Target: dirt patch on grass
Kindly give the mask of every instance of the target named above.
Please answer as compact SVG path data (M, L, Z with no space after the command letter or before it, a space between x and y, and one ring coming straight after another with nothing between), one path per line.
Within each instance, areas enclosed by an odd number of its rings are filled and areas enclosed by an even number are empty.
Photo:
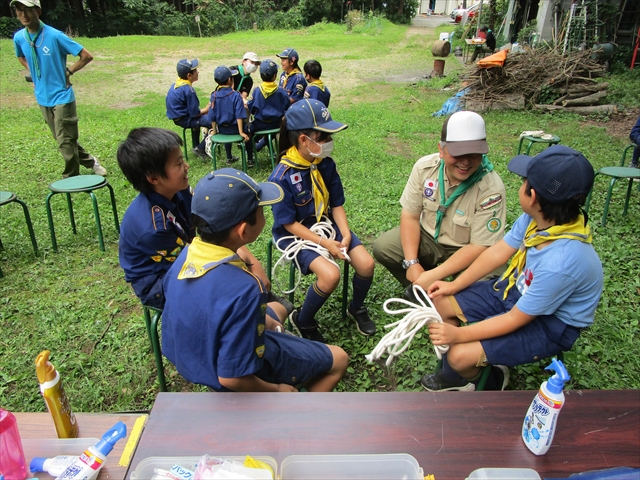
M601 120L594 120L588 119L583 122L585 124L601 127L605 127L607 134L613 137L629 140L629 135L640 114L640 109L630 109L623 112L610 116L608 121L604 122Z
M403 157L409 159L413 159L415 155L409 145L409 143L401 139L394 135L391 135L385 138L387 145L386 153L393 156L398 157Z

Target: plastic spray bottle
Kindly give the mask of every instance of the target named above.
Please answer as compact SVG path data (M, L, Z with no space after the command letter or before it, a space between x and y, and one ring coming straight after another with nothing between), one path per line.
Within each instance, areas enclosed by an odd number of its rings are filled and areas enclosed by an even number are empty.
M47 472L50 476L56 477L65 471L67 467L75 463L79 457L75 456L60 455L52 458L35 457L31 460L29 469L32 473Z
M522 436L525 444L535 455L543 455L548 451L553 439L559 414L565 399L563 391L564 384L571 379L565 367L561 361L554 358L549 366L544 369L557 372L547 381L543 382L538 393L534 398L525 417L522 430Z
M22 444L15 416L9 411L0 408L0 476L4 476L4 480L24 480L27 476L28 472L26 467Z
M60 376L53 365L49 361L50 351L45 350L38 355L35 362L36 368L36 372L40 385L40 389L46 403L48 409L53 419L57 434L59 438L74 438L78 436L78 427L75 416L71 409L68 398L62 386Z
M55 480L90 480L96 477L99 471L103 466L107 456L118 441L126 436L126 425L120 421L107 431L96 445L88 448L78 457L76 461L67 467Z

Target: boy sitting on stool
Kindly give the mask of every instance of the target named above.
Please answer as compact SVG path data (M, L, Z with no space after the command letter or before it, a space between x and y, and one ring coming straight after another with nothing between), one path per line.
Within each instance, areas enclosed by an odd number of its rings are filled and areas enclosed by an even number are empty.
M523 213L503 239L483 252L465 271L452 282L436 281L427 290L444 322L428 324L430 339L434 345L451 345L443 360L442 371L422 377L421 383L428 391L473 390L481 374L481 368L489 364L494 365L486 389L504 389L510 376L507 367L533 362L570 349L584 327L592 325L603 286L603 272L601 263L592 245L591 232L582 208L593 184L595 170L582 154L565 146L557 145L548 148L533 158L523 155L515 156L507 166L510 171L524 177L518 196ZM511 258L510 266L500 280L476 281ZM468 326L458 328L461 322Z

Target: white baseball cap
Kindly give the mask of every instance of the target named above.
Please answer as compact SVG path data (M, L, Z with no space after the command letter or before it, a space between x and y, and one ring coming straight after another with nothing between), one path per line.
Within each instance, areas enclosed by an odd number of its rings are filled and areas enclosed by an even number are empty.
M14 4L16 3L20 3L27 7L34 7L41 8L41 5L39 0L12 0L10 4L10 6L16 5Z
M461 111L453 114L446 120L442 128L441 141L446 142L446 147L450 155L455 157L470 154L484 154L488 153L488 145L486 139L486 134L485 123L483 119L479 114L469 111Z
M256 53L252 52L246 52L243 57L243 60L249 60L253 62L260 63L260 61Z

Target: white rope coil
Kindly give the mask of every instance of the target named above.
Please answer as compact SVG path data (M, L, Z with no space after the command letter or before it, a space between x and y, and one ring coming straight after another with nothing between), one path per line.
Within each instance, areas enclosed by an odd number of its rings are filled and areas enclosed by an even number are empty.
M406 314L401 320L384 326L388 329L395 327L392 331L388 332L365 358L370 362L380 359L386 351L389 356L385 363L387 367L409 347L415 335L426 325L432 322L444 323L425 291L418 285L413 284L413 292L419 304L413 303L402 298L392 298L385 301L383 307L385 312L392 315ZM442 359L442 354L448 351L449 345L434 345L434 349L438 359ZM395 302L409 306L395 310L390 309L388 305Z
M282 254L272 269L272 277L278 289L284 294L289 294L295 291L299 285L302 277L301 268L297 256L300 251L305 249L314 251L333 264L340 270L340 267L326 248L310 240L305 240L293 235L282 237L275 242L275 246ZM297 272L297 279L292 289L286 290L277 284L276 269L280 266L286 267L291 261L295 262ZM321 220L308 229L322 238L322 239L335 240L336 233L331 222L327 217L323 216ZM283 241L293 240L285 249L281 248L279 244ZM347 254L345 247L341 251L349 262L350 258Z

